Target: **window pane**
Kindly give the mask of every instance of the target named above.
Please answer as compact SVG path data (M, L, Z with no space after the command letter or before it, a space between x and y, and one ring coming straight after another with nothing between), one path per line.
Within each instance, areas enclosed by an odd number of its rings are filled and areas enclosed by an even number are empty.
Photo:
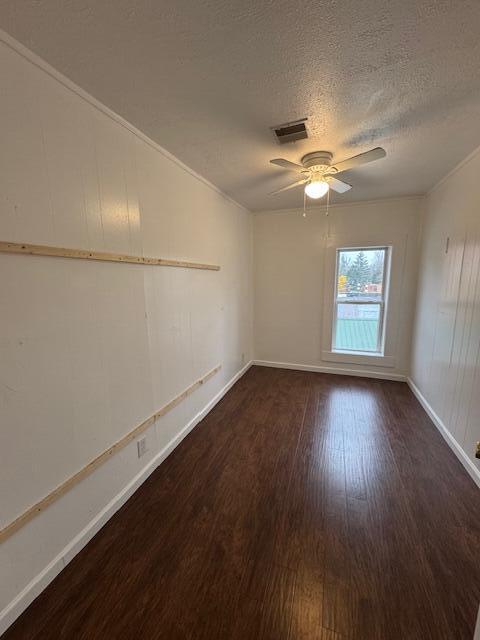
M385 255L386 249L354 249L352 250L342 250L338 252L338 267L337 300L347 299L353 301L374 301L382 299L383 291L383 279Z
M380 314L381 308L379 304L346 304L338 303L337 308L335 339L334 349L340 350L357 351L377 351L378 347L378 338L380 322Z

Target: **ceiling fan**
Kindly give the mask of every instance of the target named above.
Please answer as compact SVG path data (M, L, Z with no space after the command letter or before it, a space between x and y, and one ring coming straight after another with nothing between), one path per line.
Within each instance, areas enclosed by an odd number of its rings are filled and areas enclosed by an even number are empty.
M368 163L386 156L385 149L378 147L332 165L333 155L326 151L318 151L306 154L301 160L301 165L281 158L269 160L271 163L285 169L301 174L303 178L271 193L273 195L305 184L305 192L308 197L315 199L320 198L326 194L330 188L339 193L344 193L352 188L350 184L338 179L337 175L360 165Z

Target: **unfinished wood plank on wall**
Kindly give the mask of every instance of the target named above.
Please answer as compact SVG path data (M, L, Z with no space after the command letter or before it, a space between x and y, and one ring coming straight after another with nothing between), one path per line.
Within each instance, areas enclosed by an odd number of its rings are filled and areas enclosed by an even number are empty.
M196 269L210 270L219 271L221 266L217 265L161 258L136 256L131 255L60 247L0 241L0 253L20 254L53 257L78 259L139 264Z
M211 378L221 369L221 365L217 365L205 375L197 380L174 398L104 451L42 499L33 505L9 524L0 530L0 544L17 531L59 498L67 493L70 489L100 466L107 460L154 424L156 420L170 411Z

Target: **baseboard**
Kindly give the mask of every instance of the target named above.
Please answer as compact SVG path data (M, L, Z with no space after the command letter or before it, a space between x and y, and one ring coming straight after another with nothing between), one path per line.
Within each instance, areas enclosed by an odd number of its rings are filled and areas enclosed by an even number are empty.
M404 374L398 374L382 371L352 369L313 365L279 362L260 360L254 360L253 363L255 365L286 369L326 373L380 379L406 382L407 378Z
M47 565L0 613L0 637L8 629L23 612L54 579L62 570L65 566L60 553L56 558Z
M479 488L480 488L480 470L474 465L465 452L451 434L441 419L437 414L410 377L407 377L407 383L414 394L434 424L457 457Z
M479 610L476 623L474 639L472 640L480 640L480 608L479 606Z
M93 537L124 504L143 483L193 429L212 409L230 389L247 371L253 365L252 360L236 374L227 383L172 439L115 497L65 546L62 550L0 613L0 636L4 633L7 629L62 570L86 545Z

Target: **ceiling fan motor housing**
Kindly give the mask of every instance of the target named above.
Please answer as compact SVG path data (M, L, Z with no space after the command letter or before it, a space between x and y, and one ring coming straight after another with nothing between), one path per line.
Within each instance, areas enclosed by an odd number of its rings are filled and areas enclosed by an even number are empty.
M275 191L271 194L279 193L306 184L305 193L311 197L320 197L326 193L319 188L330 188L339 193L344 193L351 189L351 185L339 179L335 176L356 167L386 157L386 151L379 146L366 152L358 154L332 166L333 154L327 151L316 151L302 156L301 165L283 158L277 158L270 160L271 163L289 171L302 174L302 179Z
M333 157L332 153L325 151L318 151L307 154L301 158L301 162L304 167L312 172L318 172L322 173L331 167L331 164Z

